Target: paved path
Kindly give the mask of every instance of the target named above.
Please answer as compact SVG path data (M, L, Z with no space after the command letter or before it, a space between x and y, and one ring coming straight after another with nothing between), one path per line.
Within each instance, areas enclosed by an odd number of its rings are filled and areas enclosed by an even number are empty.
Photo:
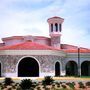
M81 82L79 81L85 82L90 81L90 78L84 78L72 77L53 77L53 79L57 82ZM34 77L30 78L32 77L28 78L30 77L21 78L15 77L11 79L14 79L12 80L19 83L22 79L30 79L37 82L41 81L45 78L39 78L41 77L37 78L39 77ZM0 78L0 82L3 82L4 80L4 78Z

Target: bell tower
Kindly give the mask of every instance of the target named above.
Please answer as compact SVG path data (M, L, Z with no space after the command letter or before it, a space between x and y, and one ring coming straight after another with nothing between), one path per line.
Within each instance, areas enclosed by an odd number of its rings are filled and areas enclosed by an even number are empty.
M60 47L61 41L60 43L61 38L62 24L64 20L63 18L55 16L56 17L49 18L47 21L49 25L49 34L51 38L51 46L52 46L59 49L62 47Z

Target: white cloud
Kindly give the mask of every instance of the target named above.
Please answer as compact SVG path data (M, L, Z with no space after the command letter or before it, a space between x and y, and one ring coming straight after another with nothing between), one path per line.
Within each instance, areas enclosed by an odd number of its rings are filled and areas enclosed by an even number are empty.
M65 18L65 22L63 24L63 29L62 42L65 43L76 44L83 46L90 47L90 42L86 40L88 39L86 38L90 38L89 34L90 34L90 32L88 33L87 33L90 28L89 23L90 23L90 19L88 18L90 13L89 12L90 6L89 8L90 2L90 0L47 0L49 1L45 0L0 0L0 37L3 37L17 35L26 35L30 33L30 34L37 35L41 35L48 36L48 29L47 18L57 15L62 17ZM34 8L36 9L32 9L32 7L28 7L24 9L19 9L22 7L20 6L19 5L20 4L24 5L24 3L29 6L29 5L33 4L38 5ZM38 7L39 5L40 4L47 4L44 6ZM88 43L86 46L85 43ZM17 6L18 5L18 8Z

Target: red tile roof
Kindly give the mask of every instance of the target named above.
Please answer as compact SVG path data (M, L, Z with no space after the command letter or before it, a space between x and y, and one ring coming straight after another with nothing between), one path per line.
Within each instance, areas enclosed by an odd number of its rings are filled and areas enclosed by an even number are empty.
M68 53L78 53L78 48L76 49L57 49L50 46L44 45L39 44L34 42L28 42L30 41L26 42L14 45L8 46L4 46L0 47L0 50L61 50ZM90 53L90 49L84 48L80 48L80 53Z
M78 46L66 44L61 44L61 49L77 49L78 47Z
M61 49L57 49L50 46L44 45L39 44L34 42L25 42L23 43L22 43L10 46L6 46L0 47L0 50L59 50Z
M68 53L78 53L78 49L64 49L62 50ZM82 48L80 48L79 51L81 53L90 53L90 49Z

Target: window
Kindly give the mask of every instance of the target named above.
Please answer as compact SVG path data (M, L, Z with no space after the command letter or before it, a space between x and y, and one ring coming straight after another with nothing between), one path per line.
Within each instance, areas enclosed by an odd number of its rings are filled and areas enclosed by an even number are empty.
M53 32L53 24L51 24L51 32Z
M59 24L55 23L55 27L56 33L58 30L58 25Z

